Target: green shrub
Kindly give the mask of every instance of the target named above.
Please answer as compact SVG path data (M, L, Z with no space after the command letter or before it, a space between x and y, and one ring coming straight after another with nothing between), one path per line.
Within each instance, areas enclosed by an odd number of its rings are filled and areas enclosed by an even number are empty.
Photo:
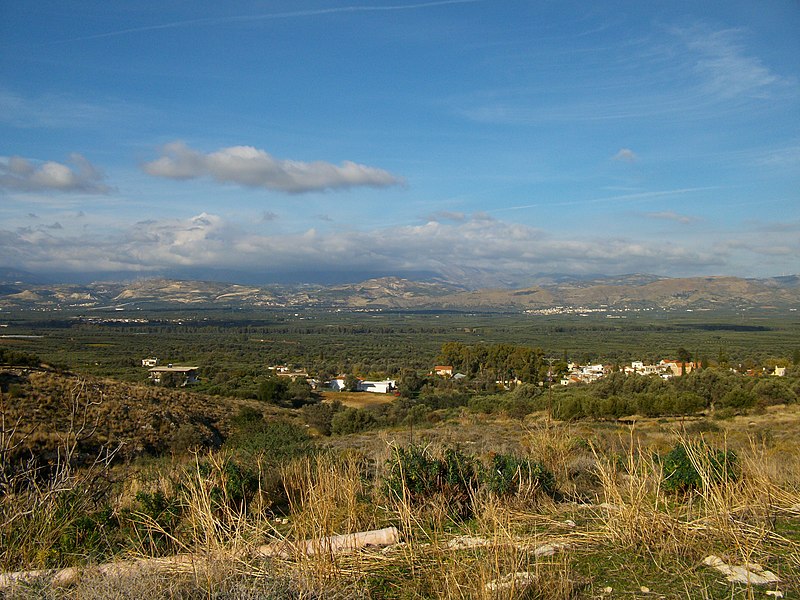
M785 382L773 377L760 380L751 390L757 402L761 406L767 406L785 403L793 403L797 401L797 395Z
M489 491L496 495L506 497L511 496L530 495L539 491L549 494L555 493L555 478L553 474L538 462L533 462L516 456L512 454L498 454L493 457L491 467L485 477L485 482Z
M137 539L148 551L158 555L174 553L177 549L176 541L177 531L182 513L180 502L177 497L167 498L162 491L151 492L142 492L136 493L136 499L139 505L139 510L133 512L126 510L122 512L122 518L126 520L131 530L128 535L132 539Z
M724 451L711 448L702 442L688 445L679 442L662 460L663 474L663 488L668 491L687 492L703 488L703 477L694 464L697 463L706 476L709 484L716 485L726 481L734 481L738 478L737 467L737 456L731 451ZM696 459L694 463L691 458L690 454Z
M474 412L486 414L491 414L498 411L502 406L502 401L498 395L477 395L469 400L468 405L469 409Z
M332 424L334 416L339 412L343 410L342 404L338 399L330 403L326 402L321 402L314 404L308 404L302 408L302 413L306 423L313 427L321 434L327 436L332 435Z
M266 421L262 419L240 422L232 435L226 441L223 446L237 453L253 456L260 455L267 462L275 464L287 461L292 458L309 454L313 449L313 442L305 427L286 420L280 419Z
M460 450L449 448L444 451L441 457L433 457L427 449L419 446L410 446L395 449L394 455L387 462L387 472L383 481L386 492L394 498L408 500L412 505L421 506L437 497L445 501L452 516L462 519L472 517L472 497L480 485L481 473L480 464L473 458L464 454Z
M259 401L275 404L280 404L289 399L289 385L285 378L271 377L262 381L258 386L257 397Z
M504 410L509 417L519 420L524 420L524 418L535 410L534 402L525 398L513 396L506 401Z
M377 421L373 415L365 410L352 408L348 408L333 415L331 423L331 432L335 435L343 435L361 432L373 428L377 425Z
M735 410L749 408L755 404L756 398L753 393L740 388L735 388L726 393L721 399L719 403L719 408L730 408Z
M219 464L212 464L205 462L199 464L199 474L214 483L209 492L215 508L232 507L239 509L254 498L260 488L258 471L233 460L229 460Z

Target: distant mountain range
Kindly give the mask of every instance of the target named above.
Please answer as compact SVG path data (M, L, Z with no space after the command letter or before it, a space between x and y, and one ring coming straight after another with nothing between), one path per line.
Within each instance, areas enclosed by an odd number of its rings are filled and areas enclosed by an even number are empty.
M797 275L762 279L748 279L729 277L668 278L642 274L607 277L578 278L565 275L542 275L535 278L534 284L522 289L473 289L443 280L414 281L396 277L376 278L354 284L329 285L257 286L201 281L187 281L167 279L146 279L130 282L102 282L86 284L63 284L43 283L23 272L10 269L0 269L0 309L136 310L177 307L304 308L320 308L361 310L376 309L565 312L687 309L696 310L762 308L789 309L800 306L800 279Z

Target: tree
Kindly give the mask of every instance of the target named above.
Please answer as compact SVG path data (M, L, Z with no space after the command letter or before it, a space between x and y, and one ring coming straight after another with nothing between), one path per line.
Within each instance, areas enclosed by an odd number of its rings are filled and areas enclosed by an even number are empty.
M417 396L426 382L425 378L419 376L417 372L411 369L405 369L402 373L398 381L398 387L402 396L407 397L412 397Z
M681 374L682 376L686 374L686 365L691 359L692 355L688 350L683 347L679 347L677 351L678 358L681 363Z
M260 401L266 402L274 404L279 404L288 399L288 384L285 380L278 377L271 377L261 382L259 386L257 396Z
M345 376L344 384L345 382L345 388L349 391L354 392L358 391L360 381L354 374L349 374Z

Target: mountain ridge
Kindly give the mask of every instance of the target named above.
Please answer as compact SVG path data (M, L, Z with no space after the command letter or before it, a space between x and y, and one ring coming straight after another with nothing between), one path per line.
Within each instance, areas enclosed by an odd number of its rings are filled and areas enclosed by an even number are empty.
M537 275L535 284L515 289L499 288L472 289L444 279L414 280L391 276L368 279L357 283L285 285L274 284L261 286L209 281L159 278L141 279L130 282L98 282L87 284L55 284L0 281L0 309L109 309L122 310L175 307L307 308L405 310L481 310L530 311L604 308L609 310L746 308L751 307L784 309L795 308L800 304L800 277L794 275L761 279L720 276L674 278L644 274L582 278L566 275Z

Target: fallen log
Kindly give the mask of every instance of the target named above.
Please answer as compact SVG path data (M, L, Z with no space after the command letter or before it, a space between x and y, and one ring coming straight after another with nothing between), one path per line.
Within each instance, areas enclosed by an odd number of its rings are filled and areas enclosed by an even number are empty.
M84 568L72 567L61 569L22 571L0 574L0 590L39 579L48 579L52 587L64 587L76 583L84 570L91 570L102 575L123 575L132 573L138 570L177 570L190 568L204 560L202 554L181 554L168 557L111 562ZM290 558L297 556L311 556L323 553L336 554L358 550L370 546L385 547L399 542L399 531L393 526L384 529L330 536L316 539L308 539L293 543L288 541L278 542L258 547L254 554L264 557ZM231 558L241 557L248 552L231 553Z

